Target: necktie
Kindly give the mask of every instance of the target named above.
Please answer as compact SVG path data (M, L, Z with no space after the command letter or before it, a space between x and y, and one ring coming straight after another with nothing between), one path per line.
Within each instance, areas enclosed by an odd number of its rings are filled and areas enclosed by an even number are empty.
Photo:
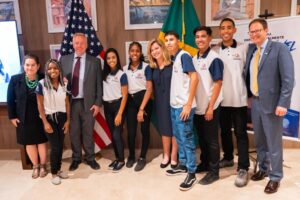
M259 47L256 52L254 59L252 73L252 90L254 91L252 91L254 95L258 95L258 72L259 62L261 50L261 48Z
M73 73L72 82L72 89L71 91L73 96L76 97L78 95L79 91L79 82L80 66L80 58L82 57L76 57L77 59L77 61L76 61Z

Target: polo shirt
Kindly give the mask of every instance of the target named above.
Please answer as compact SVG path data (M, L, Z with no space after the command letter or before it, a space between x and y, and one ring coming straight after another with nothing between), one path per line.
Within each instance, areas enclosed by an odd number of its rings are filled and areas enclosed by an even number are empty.
M243 74L246 58L247 49L247 45L239 43L234 40L232 45L228 47L224 46L223 43L215 49L218 54L224 65L224 70L222 86L223 96L223 100L220 106L227 107L242 107L247 106L247 90Z
M128 81L128 93L130 94L134 94L141 91L146 90L146 81L151 81L152 79L152 71L150 67L147 63L143 62L141 62L137 68L138 69L133 70L130 68L131 64L130 62L128 65L123 66L123 71L126 73Z
M195 68L198 73L200 81L199 81L196 92L195 96L197 105L195 113L199 115L204 115L207 109L210 100L212 95L213 87L214 82L223 79L223 70L224 68L223 63L216 52L213 51L208 48L205 53L201 56L198 54L193 57L193 61ZM213 108L216 109L220 104L223 98L222 93L222 88L221 90Z
M48 115L53 114L57 112L66 112L66 102L65 104L66 96L66 88L61 86L60 83L57 90L53 89L47 89L44 85L44 79L43 79L41 80L40 80L37 87L36 88L36 94L42 95L44 98L44 104L45 114Z
M126 74L121 70L120 71L119 69L113 72L112 72L107 76L105 82L103 79L103 100L106 101L111 101L119 99L122 97L122 86L124 86L128 85L128 82Z

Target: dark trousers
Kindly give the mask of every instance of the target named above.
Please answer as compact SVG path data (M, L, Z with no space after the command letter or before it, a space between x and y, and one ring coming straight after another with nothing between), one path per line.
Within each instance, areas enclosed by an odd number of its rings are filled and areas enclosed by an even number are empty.
M122 118L122 123L118 126L115 125L115 117L116 117L120 107L121 101L123 99L119 99L111 102L103 102L104 107L104 111L105 117L109 127L110 131L112 135L112 142L116 159L121 162L124 162L124 146L121 134L122 134L122 128L124 120L124 112Z
M248 137L246 129L247 123L247 106L243 107L221 107L220 116L221 135L222 141L222 146L224 153L224 159L228 160L232 160L234 158L233 153L234 150L232 138L232 132L231 130L233 126L237 142L238 156L238 170L243 169L248 170L249 166L250 166L248 149L249 145Z
M51 173L56 175L59 170L60 172L62 159L63 149L64 137L65 135L62 129L67 118L66 113L62 113L60 112L55 114L49 115L47 115L47 119L51 126L54 132L50 134L46 133L51 149L50 153L50 157Z
M198 139L199 145L201 152L200 157L201 163L208 168L209 171L212 172L217 175L219 174L219 167L220 151L218 138L219 116L220 108L218 108L214 110L213 115L213 119L209 121L205 121L204 115L199 115L195 114L194 117L194 124L196 128L198 135Z
M92 111L88 110L87 112L84 107L84 100L82 99L72 99L71 103L71 107L70 131L70 135L69 133L71 143L72 151L72 157L73 161L81 161L82 157L82 144L85 152L85 160L89 161L93 161L95 158L95 152L94 154L95 148L94 143L93 132L95 121L95 119L92 114Z
M134 159L135 159L135 143L137 127L138 122L137 121L137 116L139 109L144 97L145 91L141 91L132 95L130 94L128 95L127 108L127 122L128 136L129 158ZM141 124L142 142L140 158L146 158L146 155L148 148L150 140L150 121L152 110L152 103L153 102L149 101L144 109L145 113L144 116L144 120Z

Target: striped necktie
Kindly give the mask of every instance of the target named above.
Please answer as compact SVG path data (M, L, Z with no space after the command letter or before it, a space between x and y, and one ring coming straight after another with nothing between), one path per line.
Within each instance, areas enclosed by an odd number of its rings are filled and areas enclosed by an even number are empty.
M262 48L258 47L254 58L252 75L252 92L254 95L258 95L258 72L260 56L261 52L261 49Z

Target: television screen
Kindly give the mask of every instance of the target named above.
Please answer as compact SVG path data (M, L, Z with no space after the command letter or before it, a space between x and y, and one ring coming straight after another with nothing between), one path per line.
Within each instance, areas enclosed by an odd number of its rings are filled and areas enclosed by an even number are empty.
M7 92L7 87L10 80L11 76L15 74L20 73L21 69L20 55L19 50L17 32L16 22L14 21L4 21L0 22L0 104L6 103L7 97L6 98Z

